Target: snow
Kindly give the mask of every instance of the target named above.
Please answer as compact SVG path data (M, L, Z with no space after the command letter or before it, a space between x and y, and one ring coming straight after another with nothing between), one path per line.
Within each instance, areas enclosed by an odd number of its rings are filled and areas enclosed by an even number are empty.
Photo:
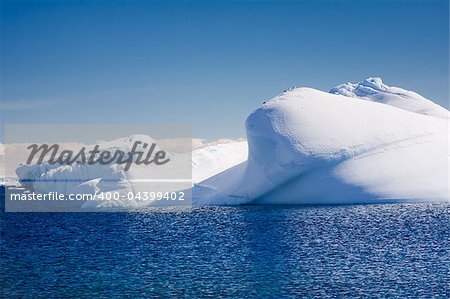
M358 98L364 100L382 103L406 110L422 114L445 118L449 118L448 110L436 104L420 95L415 92L396 87L390 87L382 82L381 78L376 77L374 78L371 77L356 84L350 83L350 82L337 86L330 90L330 93L342 95L349 97Z
M248 117L246 124L249 153L249 160L198 184L194 189L194 198L197 204L334 204L448 200L448 118L434 116L443 108L435 109L427 100L416 97L405 104L402 109L390 102L381 103L354 97L327 93L308 88L297 88L285 92L262 105ZM389 89L379 80L367 79L367 88L380 90ZM414 111L419 106L429 108L425 114Z
M248 155L247 142L243 140L221 140L205 144L201 147L196 149L192 152L192 175L193 183L198 183L223 171L231 167L246 161Z

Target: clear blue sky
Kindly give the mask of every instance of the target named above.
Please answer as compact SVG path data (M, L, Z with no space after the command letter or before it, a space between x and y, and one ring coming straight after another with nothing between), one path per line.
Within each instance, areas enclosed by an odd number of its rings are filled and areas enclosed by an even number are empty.
M1 1L1 71L2 123L192 123L194 136L210 139L245 136L243 124L247 115L264 101L291 86L308 86L327 91L335 85L348 81L357 82L369 76L380 76L388 84L414 90L448 108L448 53L449 47L448 0L438 1L307 1L225 2L77 1Z

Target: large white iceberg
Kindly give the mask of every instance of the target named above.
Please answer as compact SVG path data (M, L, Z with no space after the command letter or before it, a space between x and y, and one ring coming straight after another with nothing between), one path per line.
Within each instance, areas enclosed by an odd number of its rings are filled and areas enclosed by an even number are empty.
M448 114L447 110L412 92L386 86L379 78L370 78L357 85L340 86L328 93L308 88L299 88L288 90L265 103L248 117L246 124L249 152L248 160L198 184L194 190L194 198L198 204L329 204L448 200L449 196L448 157ZM368 89L365 93L359 92L363 87Z

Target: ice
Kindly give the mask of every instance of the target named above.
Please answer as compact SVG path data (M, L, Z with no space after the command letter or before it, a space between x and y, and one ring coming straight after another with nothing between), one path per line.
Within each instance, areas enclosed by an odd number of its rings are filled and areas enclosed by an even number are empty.
M337 86L330 90L330 93L342 95L349 97L359 98L359 99L387 104L392 106L417 113L445 118L449 118L448 110L438 105L418 94L417 93L396 87L390 87L382 82L381 78L376 77L374 78L371 77L356 84L350 83L350 82Z
M248 117L246 124L249 153L248 161L227 170L196 185L194 195L197 204L336 204L448 200L448 119L439 111L449 112L445 109L417 96L413 99L405 98L402 109L390 106L397 102L388 101L384 104L359 98L362 93L366 97L393 89L383 84L381 79L369 79L357 85L346 84L338 95L307 88L298 88L287 91L265 103ZM348 92L355 86L356 96L345 96L340 94ZM427 107L426 113L418 113L418 106ZM417 95L407 91L407 95Z

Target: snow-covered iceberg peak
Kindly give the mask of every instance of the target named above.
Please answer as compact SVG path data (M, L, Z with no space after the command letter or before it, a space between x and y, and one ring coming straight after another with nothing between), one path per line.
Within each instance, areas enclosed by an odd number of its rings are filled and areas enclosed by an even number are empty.
M348 82L337 86L330 90L330 93L334 94L338 94L350 97L363 97L375 94L381 92L385 92L389 90L389 86L388 86L383 83L381 78L377 77L370 77L356 84Z
M309 88L296 88L287 91L266 102L247 117L246 124L249 153L247 161L197 184L194 193L198 204L334 204L448 200L448 119L429 116L358 98L332 94ZM366 82L373 89L390 88L383 85L380 79Z
M387 85L378 77L370 77L356 84L348 82L337 86L331 89L329 93L355 98L381 103L393 106L398 108L417 113L444 118L449 118L448 110L438 105L418 94L398 87L392 87Z

